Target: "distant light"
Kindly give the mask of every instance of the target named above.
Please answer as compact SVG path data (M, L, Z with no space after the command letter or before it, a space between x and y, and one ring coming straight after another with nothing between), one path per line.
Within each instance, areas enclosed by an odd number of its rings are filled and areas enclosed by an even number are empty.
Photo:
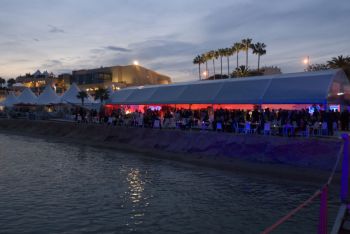
M310 59L308 55L307 57L303 59L303 63L306 65L309 65L310 63Z
M342 92L337 93L338 96L344 95L344 93Z
M205 71L202 73L204 77L206 77L208 73L206 72L208 71Z
M139 62L136 60L134 60L133 63L136 67L137 66L139 65Z

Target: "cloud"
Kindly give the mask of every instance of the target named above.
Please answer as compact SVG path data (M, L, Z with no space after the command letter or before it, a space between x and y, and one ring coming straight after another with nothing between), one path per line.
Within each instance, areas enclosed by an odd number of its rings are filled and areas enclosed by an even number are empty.
M65 31L63 29L59 28L56 26L52 25L48 25L49 29L49 32L52 33L65 33Z
M45 60L47 61L43 64L42 64L40 68L43 69L47 70L48 68L48 70L57 69L63 66L63 64L60 60L52 59L48 59L50 60Z
M132 50L126 48L114 46L108 46L106 47L105 48L105 49L113 51L122 52L131 52Z

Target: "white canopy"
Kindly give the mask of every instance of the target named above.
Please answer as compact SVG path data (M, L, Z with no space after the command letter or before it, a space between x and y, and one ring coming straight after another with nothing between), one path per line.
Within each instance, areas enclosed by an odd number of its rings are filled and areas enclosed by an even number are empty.
M208 81L201 81L181 83L167 85L143 86L124 89L114 92L109 101L110 104L143 105L141 104L323 104L332 103L341 104L350 101L350 84L345 74L341 69L315 72L307 72L254 77L250 77L229 79Z
M36 104L37 100L37 96L30 90L32 89L27 88L26 87L18 98L18 104L27 104L32 105Z
M7 107L11 107L16 104L18 103L18 99L14 94L13 92L10 92L8 96L6 98L1 104L3 106Z
M77 98L78 93L81 91L78 86L74 83L70 86L70 87L63 95L61 99L61 102L64 103L74 104L78 105L82 103L81 100L82 99ZM90 104L95 103L90 95L88 95L88 96L84 101L85 104Z
M60 103L60 99L61 99L55 92L49 84L48 86L46 86L43 92L44 93L41 93L37 100L37 104L40 105L45 105L56 104Z

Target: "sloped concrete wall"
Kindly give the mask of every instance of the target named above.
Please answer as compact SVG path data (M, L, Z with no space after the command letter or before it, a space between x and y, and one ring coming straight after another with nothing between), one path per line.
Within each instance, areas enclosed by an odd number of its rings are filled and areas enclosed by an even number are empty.
M148 153L157 152L158 155L164 152L164 157L189 161L194 160L203 161L207 164L220 164L224 166L235 163L235 160L241 160L251 162L257 162L263 164L281 164L293 166L326 170L330 170L333 166L342 143L341 139L307 138L294 137L294 138L271 136L249 135L240 135L229 133L173 130L117 127L109 127L102 125L88 125L65 122L14 120L0 119L0 132L12 132L18 134L32 135L51 138L54 137L71 143L75 143L112 148L127 149L135 151Z

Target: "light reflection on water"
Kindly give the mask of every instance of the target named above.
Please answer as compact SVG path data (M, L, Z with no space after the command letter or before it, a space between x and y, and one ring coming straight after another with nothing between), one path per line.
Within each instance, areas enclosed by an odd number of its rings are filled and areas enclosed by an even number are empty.
M142 157L128 153L45 141L27 137L11 136L0 134L0 233L176 233L258 233L311 195L320 185L295 181L281 180L218 170L156 159ZM282 226L276 233L316 233L319 206L317 200L316 203L302 211L289 222ZM330 224L335 216L337 206L337 188L330 195Z

